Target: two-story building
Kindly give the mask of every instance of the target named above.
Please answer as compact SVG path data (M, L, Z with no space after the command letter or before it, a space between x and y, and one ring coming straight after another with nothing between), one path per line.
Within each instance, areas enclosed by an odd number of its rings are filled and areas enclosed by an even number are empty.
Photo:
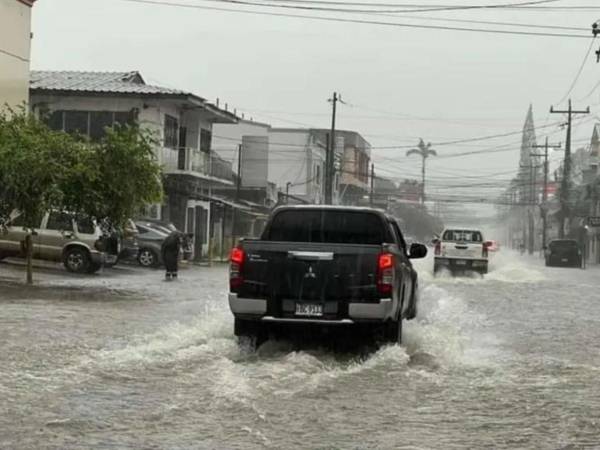
M81 133L93 140L101 139L107 127L117 124L137 123L141 127L151 132L157 140L156 157L163 167L166 199L162 205L148 205L145 217L173 222L179 229L195 235L195 253L197 258L208 252L210 238L224 239L226 233L227 207L234 208L229 202L221 202L212 198L210 190L225 186L234 186L235 179L231 164L212 151L211 146L213 125L217 123L235 123L237 119L234 115L211 104L197 95L179 90L147 84L139 72L83 72L61 71L35 71L31 73L30 97L30 108L33 113L45 119L52 129Z
M30 58L31 36L31 11L35 0L0 0L0 110L7 106L14 109L27 103L29 94Z

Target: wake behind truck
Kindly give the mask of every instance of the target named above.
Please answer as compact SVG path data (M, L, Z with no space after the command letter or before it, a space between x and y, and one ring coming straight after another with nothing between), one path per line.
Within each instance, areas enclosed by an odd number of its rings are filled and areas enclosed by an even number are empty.
M360 334L366 331L378 336L385 342L401 342L402 321L417 316L418 280L410 259L426 257L427 250L424 245L415 243L408 248L397 222L382 211L366 207L313 206L282 206L273 212L260 239L243 239L232 251L230 257L230 282L229 305L235 318L234 333L256 347L266 340L273 330L291 330L307 327L323 330L332 327L342 327Z

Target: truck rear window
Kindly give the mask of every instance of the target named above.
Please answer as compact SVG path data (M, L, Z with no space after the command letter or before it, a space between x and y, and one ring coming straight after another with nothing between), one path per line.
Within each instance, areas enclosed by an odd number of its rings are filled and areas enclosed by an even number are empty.
M444 234L442 238L444 241L463 242L468 242L481 243L483 240L481 233L479 231L467 230L447 230Z
M349 244L380 245L387 240L383 221L375 214L364 212L323 210L290 210L281 212L275 215L270 226L263 237L264 240L290 242L330 243Z

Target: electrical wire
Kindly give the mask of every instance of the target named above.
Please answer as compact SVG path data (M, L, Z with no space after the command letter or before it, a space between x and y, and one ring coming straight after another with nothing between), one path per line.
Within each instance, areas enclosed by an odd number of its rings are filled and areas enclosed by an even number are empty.
M582 62L568 90L558 103L559 104L566 100L573 90L579 79L582 73L586 63L588 60L593 46L595 42L595 35L591 40Z
M493 9L498 9L508 7L518 7L536 5L540 4L553 3L560 0L540 0L521 3L506 4L486 5L455 6L437 7L424 7L420 9L398 10L394 9L390 10L356 9L351 9L335 7L311 6L303 6L278 3L268 3L244 0L200 0L203 1L208 1L220 3L225 3L250 6L257 6L275 8L314 11L323 12L378 13L402 13L425 12L451 11L464 10Z
M254 10L238 10L218 7L177 3L171 3L161 0L117 0L123 2L174 7L225 12L256 15L302 19L318 21L333 22L352 24L357 24L374 25L388 27L422 29L451 31L474 32L493 34L547 37L556 37L582 39L588 39L591 37L581 34L551 33L531 32L527 31L507 30L476 28L467 28L419 24L415 24L369 20L318 16L310 15L282 13Z

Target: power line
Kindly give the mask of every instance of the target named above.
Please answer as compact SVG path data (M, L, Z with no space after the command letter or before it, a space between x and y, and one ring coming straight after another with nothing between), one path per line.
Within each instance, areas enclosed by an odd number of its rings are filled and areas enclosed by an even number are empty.
M425 12L451 11L464 10L489 9L497 9L509 7L518 7L536 5L556 2L560 0L539 0L522 3L485 5L455 6L435 7L426 7L424 6L420 9L399 10L363 9L354 9L340 8L339 6L348 6L342 4L337 7L309 6L301 6L297 4L292 5L281 2L272 2L268 3L244 0L200 0L207 1L252 6L259 6L263 7L326 12L374 13L402 13Z
M415 24L369 20L319 16L298 14L281 13L255 10L238 10L220 7L175 3L171 3L161 0L118 0L124 2L165 6L182 8L206 10L243 14L260 15L276 17L282 17L311 20L320 21L383 26L401 28L407 28L437 30L451 31L474 32L494 34L547 37L558 37L569 38L588 39L591 37L586 35L559 33L549 33L509 30L490 29L478 28L467 28L419 24ZM200 0L203 1L212 1L210 0Z
M446 4L431 4L429 5L419 4L367 2L331 1L325 0L261 0L264 2L288 3L301 4L317 4L339 6L351 6L387 7L391 8L396 7L401 8L460 8L466 5ZM545 6L525 5L524 3L510 6L506 5L495 9L500 10L529 10L542 11L546 10L550 11L559 10L598 10L600 7L587 5L557 6ZM414 9L410 11L415 12Z
M566 100L573 90L582 73L586 63L587 62L592 49L593 45L595 41L595 35L590 42L590 44L586 52L578 71L575 76L568 90L558 103L562 103L565 99Z

